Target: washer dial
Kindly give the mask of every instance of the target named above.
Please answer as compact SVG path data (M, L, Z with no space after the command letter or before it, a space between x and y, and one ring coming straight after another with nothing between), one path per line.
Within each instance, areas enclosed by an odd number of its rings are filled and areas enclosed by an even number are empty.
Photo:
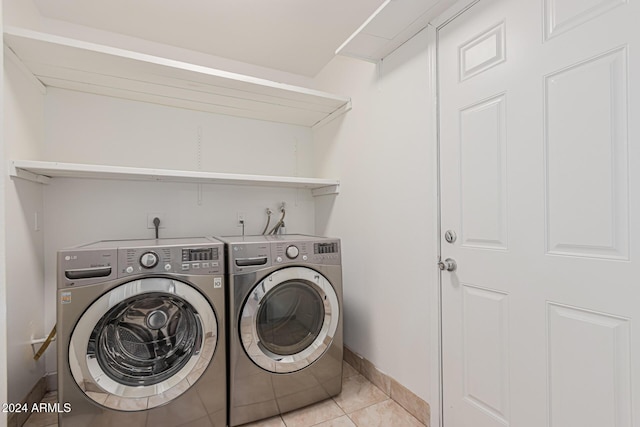
M299 250L296 246L292 245L290 246L288 246L286 250L286 254L289 259L295 259L299 254Z
M142 267L149 269L155 267L158 263L159 259L157 254L153 252L149 251L150 252L145 252L140 258L140 263Z

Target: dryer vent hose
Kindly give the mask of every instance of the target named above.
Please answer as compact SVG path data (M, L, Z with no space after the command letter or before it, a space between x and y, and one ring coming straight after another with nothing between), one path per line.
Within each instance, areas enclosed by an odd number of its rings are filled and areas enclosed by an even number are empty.
M39 360L39 359L44 353L45 352L56 335L56 329L57 323L53 328L44 342L40 348L36 353L34 356L34 360Z

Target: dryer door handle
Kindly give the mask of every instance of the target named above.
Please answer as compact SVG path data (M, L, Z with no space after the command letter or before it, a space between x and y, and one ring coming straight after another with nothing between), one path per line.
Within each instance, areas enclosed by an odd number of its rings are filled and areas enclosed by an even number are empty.
M267 257L254 257L250 258L246 258L236 259L235 262L236 266L240 267L265 265L267 263L268 259Z

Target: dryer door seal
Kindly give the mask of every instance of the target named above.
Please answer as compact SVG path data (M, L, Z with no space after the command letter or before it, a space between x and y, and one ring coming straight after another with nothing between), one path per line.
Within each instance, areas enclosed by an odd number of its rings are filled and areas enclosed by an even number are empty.
M290 373L306 368L322 356L331 344L337 329L340 313L340 309L336 292L326 277L314 270L304 267L289 267L272 273L255 286L249 295L243 307L240 322L240 332L244 350L252 361L262 368L273 373Z
M165 278L145 278L118 286L100 297L86 310L77 323L71 336L69 348L69 363L72 374L77 384L89 398L102 405L117 410L132 411L148 409L165 404L185 392L204 372L213 357L217 342L217 323L215 313L206 298L192 286L182 282Z

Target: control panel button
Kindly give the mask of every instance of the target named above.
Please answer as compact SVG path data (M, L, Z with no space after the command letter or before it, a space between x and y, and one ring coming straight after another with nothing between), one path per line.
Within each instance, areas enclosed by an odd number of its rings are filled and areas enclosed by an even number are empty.
M200 264L198 263L193 263L192 266L193 269L198 269L200 268Z
M286 252L286 256L290 259L295 259L299 254L299 250L296 246L292 245L291 245L287 247Z
M132 266L128 266L125 270L127 274L128 273L129 274L133 273L134 269Z
M279 263L283 261L283 258L279 256L276 258L277 263L278 262Z
M308 260L308 256L307 255L303 255L302 258L305 262L306 261Z
M202 263L202 268L204 269L209 268L209 263Z
M140 258L140 263L142 267L149 269L155 267L158 263L159 259L157 254L153 252L145 252Z
M183 264L182 263L181 268L184 272L184 270L189 270L189 266L190 268L189 264Z
M166 264L164 267L165 271L170 271L172 267L171 264Z

